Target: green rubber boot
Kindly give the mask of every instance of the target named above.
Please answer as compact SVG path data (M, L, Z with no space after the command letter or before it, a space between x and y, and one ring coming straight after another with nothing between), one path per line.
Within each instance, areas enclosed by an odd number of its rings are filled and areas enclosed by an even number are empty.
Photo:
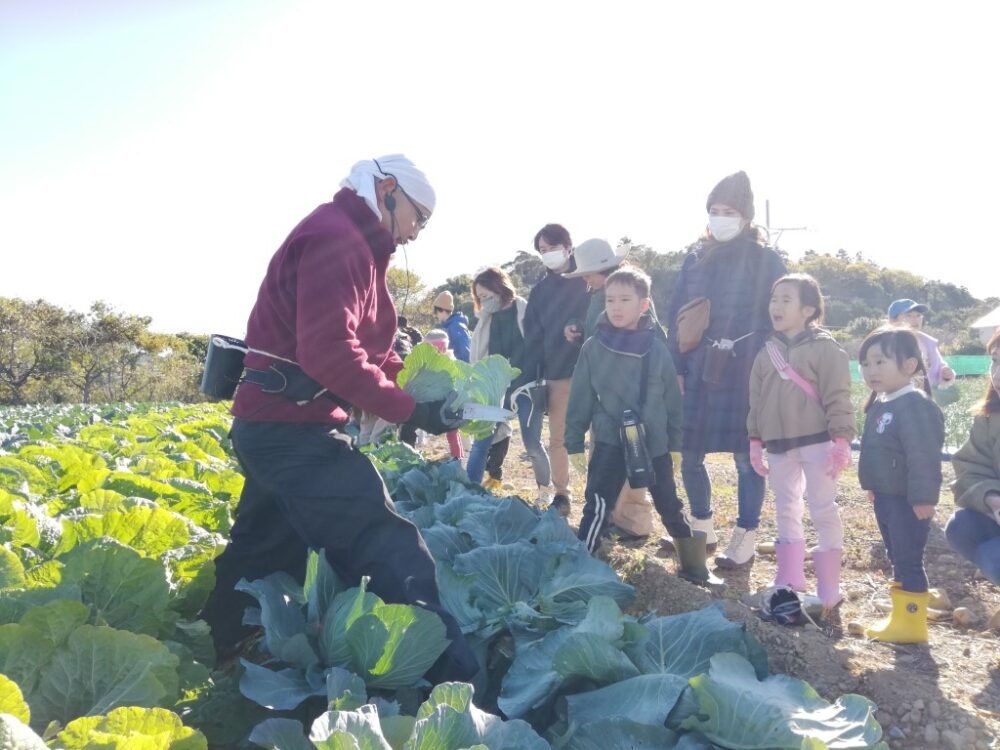
M693 583L701 585L720 585L724 582L712 574L706 566L707 554L707 533L696 529L691 537L673 537L673 542L677 551L679 563L678 576Z

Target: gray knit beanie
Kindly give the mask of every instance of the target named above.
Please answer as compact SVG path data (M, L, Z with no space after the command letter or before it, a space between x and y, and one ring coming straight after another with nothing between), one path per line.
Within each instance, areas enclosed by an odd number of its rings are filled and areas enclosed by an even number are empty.
M722 179L713 189L709 195L706 205L707 212L713 204L722 204L737 210L747 221L751 221L755 215L753 194L747 174L743 171L739 171Z

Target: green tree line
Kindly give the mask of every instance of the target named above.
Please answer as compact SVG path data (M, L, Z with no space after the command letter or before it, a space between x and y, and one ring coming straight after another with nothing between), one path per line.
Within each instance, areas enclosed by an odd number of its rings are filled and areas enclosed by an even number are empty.
M78 402L87 403L118 401L199 401L198 389L208 336L154 333L148 329L152 318L120 313L104 302L96 302L84 313L66 310L42 300L30 301L0 297L0 403L7 404Z
M814 276L822 287L826 311L824 324L854 357L866 334L885 322L888 305L896 299L909 298L928 305L930 310L925 320L925 330L939 340L943 354L985 354L985 348L968 325L1000 304L999 298L976 299L966 288L938 280L929 280L907 271L882 267L859 254L851 257L843 249L832 255L808 250L799 261L791 260L779 249L790 272L803 272ZM627 262L644 270L652 279L652 296L655 308L665 314L688 249L662 253L642 244L634 244ZM472 275L455 276L430 289L411 273L408 320L422 330L432 327L431 302L440 291L447 289L455 296L457 307L474 320L471 292ZM537 255L523 251L501 266L511 277L519 293L525 297L545 271ZM396 278L400 288L407 281L400 271Z
M43 300L30 301L0 297L0 403L143 401L196 401L208 336L187 334L160 334L149 331L150 318L120 312L103 302L96 302L84 313L64 310ZM842 250L833 255L807 251L800 261L785 260L790 270L809 273L818 279L825 295L826 325L854 357L864 335L885 321L887 305L897 298L912 298L931 307L924 329L940 340L944 354L984 354L984 347L969 327L971 322L1000 304L1000 298L977 299L963 287L880 266L858 254L852 257ZM432 315L432 299L443 290L452 291L459 309L475 324L469 273L453 277L431 288L415 273L391 267L387 281L400 313L424 333L437 324ZM653 280L652 296L657 310L666 311L687 250L662 253L640 244L634 245L628 262L645 270ZM503 265L521 295L526 296L545 271L536 253L520 252Z

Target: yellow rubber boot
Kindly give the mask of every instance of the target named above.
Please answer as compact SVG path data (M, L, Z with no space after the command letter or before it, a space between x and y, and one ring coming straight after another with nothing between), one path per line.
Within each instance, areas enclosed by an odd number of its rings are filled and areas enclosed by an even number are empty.
M934 588L928 588L928 607L932 609L949 610L953 609L948 595L946 590ZM901 582L897 580L893 580L891 584L891 589L901 589Z
M926 591L921 593L905 591L900 588L893 587L890 592L892 601L892 611L890 617L882 620L865 630L865 635L875 640L900 644L913 643L926 643L928 639L927 616L927 607L929 595Z
M502 481L492 477L488 477L482 482L482 486L490 492L496 493L502 490Z

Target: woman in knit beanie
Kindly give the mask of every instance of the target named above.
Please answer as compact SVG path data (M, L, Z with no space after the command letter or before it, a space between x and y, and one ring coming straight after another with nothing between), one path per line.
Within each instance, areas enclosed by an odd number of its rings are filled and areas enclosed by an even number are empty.
M766 246L763 232L752 223L755 214L752 191L747 173L740 171L723 178L711 191L706 202L707 232L688 250L666 316L669 326L669 345L684 395L682 475L695 530L705 531L710 549L717 543L712 517L710 480L704 464L706 453L720 452L733 454L738 476L738 514L737 527L724 554L715 559L722 568L751 563L756 550L756 534L766 483L751 467L747 419L749 408L749 375L756 355L772 329L768 309L772 283L786 272L783 262L774 250ZM695 302L704 314L706 305L702 300L707 300L708 324L696 344L687 335L682 349L678 320L683 307Z

